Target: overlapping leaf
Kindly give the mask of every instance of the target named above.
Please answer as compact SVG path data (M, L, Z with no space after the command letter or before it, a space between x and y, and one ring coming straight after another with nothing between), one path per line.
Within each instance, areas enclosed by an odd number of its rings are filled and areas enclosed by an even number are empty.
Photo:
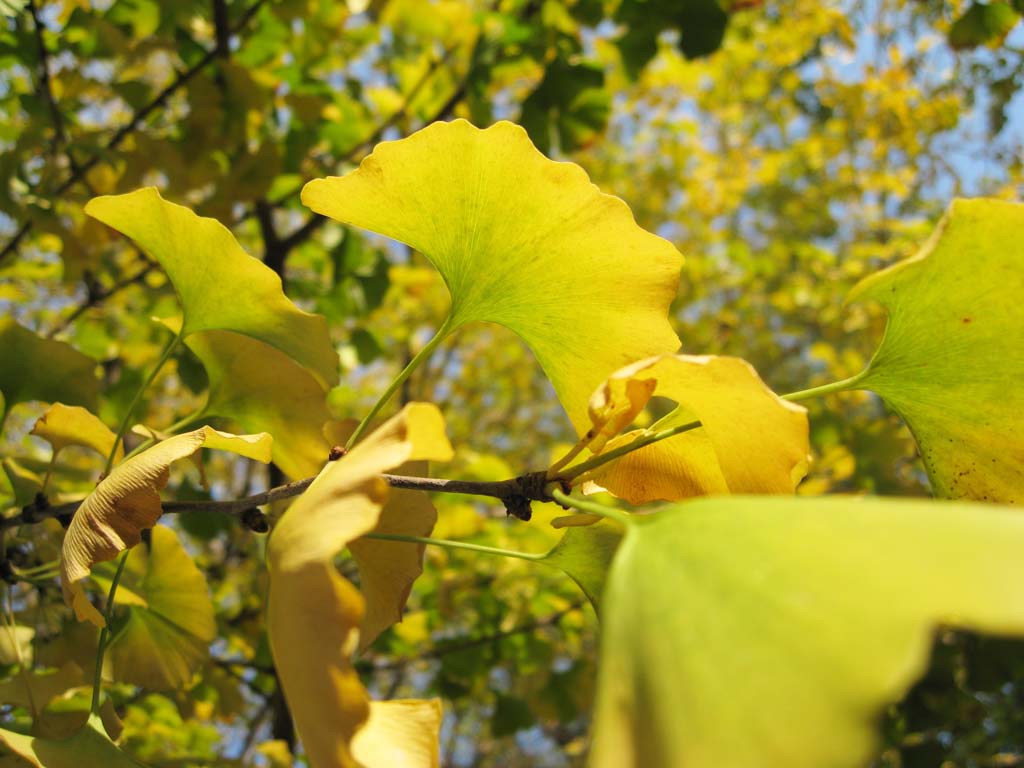
M208 647L217 635L213 606L209 596L205 578L171 529L160 525L153 527L148 544L133 549L128 558L117 594L118 604L127 605L125 618L115 623L108 652L113 680L141 686L149 690L162 690L185 687L207 655ZM104 587L106 580L97 579Z
M33 427L31 433L51 443L54 457L65 447L73 445L91 448L105 458L109 456L115 445L116 436L101 420L89 411L79 406L68 406L61 403L53 403ZM115 462L119 462L123 457L123 446L118 445L115 454Z
M499 323L516 332L529 346L547 374L576 428L583 433L587 428L586 399L614 371L638 359L675 350L679 343L667 320L667 310L676 293L681 257L670 243L637 227L629 209L620 199L602 194L577 165L549 161L532 146L523 128L502 121L482 131L462 119L448 123L435 123L404 139L380 144L357 170L345 176L312 181L303 189L302 201L316 211L337 220L397 239L421 251L443 275L452 298L445 334L467 323L481 321Z
M86 213L128 236L161 265L174 286L183 307L183 336L205 330L233 331L263 342L279 350L313 373L323 384L332 385L338 381L338 363L324 318L301 311L283 294L280 278L270 269L243 251L229 230L214 219L199 217L187 208L164 201L155 188L145 188L127 194L94 198L85 206Z
M1016 510L961 503L885 501L876 499L767 497L706 499L663 508L652 515L635 517L614 560L603 601L601 665L591 764L598 767L673 766L852 768L866 763L876 742L873 730L883 706L899 699L926 666L933 632L942 625L1004 635L1024 635L1024 520Z
M764 384L750 365L738 358L678 355L647 359L616 372L593 396L590 403L593 439L589 446L597 453L617 447L642 435L699 420L701 427L642 448L605 465L595 477L600 485L634 504L655 500L675 500L698 495L733 493L791 493L806 470L809 447L806 409L780 399ZM608 441L642 410L652 395L670 398L681 406L647 430L638 430Z
M371 702L369 717L365 724L355 735L352 742L352 755L362 766L401 766L411 768L440 768L440 753L439 734L442 721L442 710L440 700L400 700Z
M452 456L440 412L432 405L411 404L363 441L345 457L328 465L295 504L287 511L274 530L268 548L271 583L268 608L268 630L279 676L299 733L314 768L358 765L350 743L371 712L368 698L350 661L357 647L364 614L364 599L336 570L332 561L339 550L378 526L389 488L379 474L409 461L446 460ZM366 763L369 768L390 764Z
M98 397L99 385L96 373L96 362L64 342L44 338L23 327L10 318L0 319L0 360L5 361L0 367L0 425L8 412L17 403L32 400L51 402L60 401L69 404L94 408Z
M142 529L152 528L162 513L158 491L167 483L169 466L175 461L190 456L203 447L226 450L264 462L270 462L272 440L267 434L237 436L203 427L197 430L172 437L148 449L117 466L82 503L71 522L62 544L61 577L65 601L73 607L79 620L87 619L102 627L104 619L89 602L79 582L88 576L92 565L113 559L118 553L139 543Z
M107 768L146 768L116 747L102 732L103 727L98 718L92 718L88 724L71 737L63 740L34 737L0 729L0 766L29 765L38 768L81 768L85 766L103 766Z
M863 281L852 291L851 300L875 299L887 308L889 316L885 335L867 370L849 385L875 391L907 422L916 439L936 496L1016 503L1024 501L1024 313L1024 205L991 200L955 200L933 237L917 255Z
M569 576L582 590L596 611L600 614L600 600L603 593L608 570L622 538L622 534L618 527L606 521L599 521L583 527L569 527L560 540L539 562L559 569Z

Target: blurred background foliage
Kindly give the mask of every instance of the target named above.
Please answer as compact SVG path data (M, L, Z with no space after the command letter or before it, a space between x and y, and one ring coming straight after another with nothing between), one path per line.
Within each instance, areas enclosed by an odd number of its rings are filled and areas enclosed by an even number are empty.
M81 212L89 197L156 184L164 196L226 223L246 247L282 276L287 293L304 308L327 315L340 353L344 383L329 394L336 417L360 416L444 317L446 289L422 257L399 245L328 222L302 208L297 194L305 180L350 170L380 140L398 138L436 119L517 120L546 154L580 163L602 189L626 199L641 225L675 242L687 258L673 316L686 352L745 356L777 392L790 391L852 375L863 367L884 325L879 312L842 304L857 279L915 251L955 194L1020 198L1024 167L1024 27L1020 0L762 0L4 0L0 10L0 311L41 335L65 340L103 365L102 418L116 424L166 339L156 318L176 314L174 294L160 271L140 251ZM571 583L529 565L431 549L405 618L372 647L359 664L370 690L381 697L439 695L445 699L445 766L572 766L583 762L594 675L595 617ZM221 638L188 688L161 694L122 684L113 690L127 748L152 765L292 765L295 737L263 636L263 539L225 519L184 515L174 521L212 588ZM402 398L433 400L444 409L458 454L445 476L497 480L546 465L570 437L570 428L528 351L502 328L480 327L464 333L410 380ZM1010 766L1024 764L1024 645L943 634L929 676L887 718L884 766ZM926 495L926 481L909 434L871 395L850 392L811 405L814 463L801 491ZM33 662L41 667L76 658L89 676L96 636L67 617L53 581L17 583L18 620L36 627ZM540 551L555 540L546 509L524 526L489 504L440 497L437 536ZM17 405L5 425L0 506L14 508L37 488L49 457L42 443L26 434L41 405ZM159 430L203 402L204 370L184 347L159 380L138 420ZM238 497L280 482L280 476L219 455L208 458L209 491L190 468L176 469L170 488L178 498ZM21 568L53 560L61 529L51 522L9 533L4 555ZM80 498L99 467L87 453L63 452L54 498ZM6 705L0 718L17 719L25 713Z

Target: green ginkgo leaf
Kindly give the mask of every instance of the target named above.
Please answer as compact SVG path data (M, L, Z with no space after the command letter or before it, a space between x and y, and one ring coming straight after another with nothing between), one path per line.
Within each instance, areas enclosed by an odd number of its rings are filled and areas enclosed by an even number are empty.
M719 768L842 768L866 765L876 744L874 729L884 705L898 700L927 666L933 633L940 625L1002 635L1024 635L1024 519L1017 510L975 504L847 498L734 497L699 500L665 507L651 515L633 517L612 566L603 599L601 664L591 766L715 766Z
M205 331L191 336L185 342L206 368L209 382L208 400L202 414L231 418L247 431L269 433L273 438L273 460L289 477L298 478L316 474L326 462L330 447L323 433L324 425L332 419L327 407L327 389L309 372L282 353L262 343L239 334L225 331Z
M84 727L71 737L61 740L41 738L0 729L0 766L33 766L37 768L83 768L101 765L105 768L144 768L144 766L123 752L105 735L99 717L94 716Z
M229 330L259 340L281 351L312 372L325 384L332 385L338 381L338 364L325 319L299 310L283 293L280 278L270 269L244 251L227 228L213 219L198 216L186 208L163 200L155 188L143 188L127 194L94 198L85 207L86 213L126 235L162 266L178 294L183 310L183 337L202 330Z
M578 165L550 161L534 148L523 129L505 121L482 130L463 120L435 123L406 138L378 145L357 170L345 176L311 181L303 188L302 201L313 210L337 220L397 239L422 252L444 276L452 303L441 337L470 322L497 322L515 332L528 344L547 374L576 428L583 433L589 426L586 404L591 393L614 371L637 359L676 350L680 344L667 319L668 307L676 295L682 258L672 244L640 228L623 200L601 193Z
M42 337L23 327L10 318L0 319L0 361L0 422L1 426L10 408L17 403L32 400L62 403L95 409L99 388L96 372L96 361L63 342Z
M148 544L135 547L129 554L117 593L117 603L127 605L125 616L114 619L112 638L108 650L112 676L117 681L141 686L149 690L164 690L184 687L208 655L208 647L217 635L214 613L205 578L171 529L159 524L152 529ZM97 574L94 578L105 591L109 588L109 580Z
M562 538L539 562L558 568L568 575L582 590L596 611L600 613L600 599L604 589L606 576L615 553L622 539L622 531L615 525L604 520L591 525L567 528Z
M916 255L862 281L852 292L850 300L875 299L886 307L889 317L885 335L867 370L848 382L848 387L874 390L907 422L916 439L936 496L1016 503L1024 501L1024 301L1024 205L983 199L955 201L927 244Z

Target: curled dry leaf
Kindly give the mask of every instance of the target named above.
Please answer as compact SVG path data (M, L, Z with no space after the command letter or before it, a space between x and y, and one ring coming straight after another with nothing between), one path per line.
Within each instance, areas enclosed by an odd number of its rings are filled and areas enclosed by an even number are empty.
M104 478L78 509L64 538L61 560L61 578L65 601L73 608L79 621L87 619L98 626L104 626L104 619L88 600L80 584L94 564L110 560L139 542L142 530L153 527L162 512L158 491L165 486L169 478L169 467L174 461L190 456L203 447L230 451L265 463L270 461L272 440L269 435L231 435L205 426L197 430L172 437L144 451L115 467L109 476Z
M359 634L366 608L361 594L337 572L333 562L336 552L377 527L390 490L380 474L410 461L449 460L453 452L445 435L443 419L436 406L413 402L340 459L327 465L306 492L289 508L274 530L267 549L271 580L268 610L268 631L278 673L298 731L313 768L355 767L361 763L372 768L389 766L394 763L362 761L353 755L352 740L370 716L370 701L350 660L359 643ZM431 766L433 762L409 762L408 766Z
M657 357L640 361L617 372L592 396L589 409L593 427L593 451L610 450L646 434L700 420L701 427L643 447L597 469L592 480L633 504L714 494L791 493L806 471L809 448L808 425L805 408L780 399L761 380L754 369L741 358L679 355ZM681 406L646 430L637 430L611 439L642 410L652 395L670 398Z

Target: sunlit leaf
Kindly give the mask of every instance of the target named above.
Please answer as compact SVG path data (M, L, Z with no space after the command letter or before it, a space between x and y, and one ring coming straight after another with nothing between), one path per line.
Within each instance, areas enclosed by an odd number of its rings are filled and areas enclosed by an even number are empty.
M582 590L596 611L600 613L599 605L609 567L622 538L622 532L617 526L606 521L601 521L592 525L567 528L561 540L539 562L558 568L567 574Z
M34 737L0 729L0 766L30 765L36 768L82 768L88 766L101 766L105 768L144 767L119 749L103 734L100 718L92 718L89 723L74 735L64 740L56 740Z
M0 665L10 665L19 663L24 659L30 658L30 652L32 641L35 636L35 630L31 627L19 625L10 625L6 624L0 625Z
M180 299L184 316L183 331L185 336L204 330L233 331L264 342L284 353L312 372L325 384L335 384L338 377L338 362L324 318L301 311L282 293L280 278L270 269L243 251L229 230L214 219L199 217L187 208L163 200L155 188L145 188L127 194L94 198L85 206L86 213L130 237L164 268Z
M523 129L503 121L481 131L464 120L434 124L404 139L380 144L357 170L345 176L312 181L303 189L302 201L320 214L397 239L422 252L443 275L452 299L444 334L475 321L495 322L511 329L527 343L547 374L577 430L587 430L586 403L591 393L614 371L638 359L677 349L679 342L667 320L667 309L676 294L681 257L670 243L637 227L629 208L619 199L600 192L577 165L549 161L533 147Z
M26 707L35 716L55 697L74 687L83 685L85 681L82 669L73 662L68 662L58 670L49 672L32 672L15 674L11 679L0 682L0 699L6 705ZM29 658L27 653L24 658Z
M205 578L171 529L159 524L153 528L147 545L136 547L129 554L117 594L117 602L121 604L128 593L135 598L127 608L125 619L113 621L111 642L108 650L113 680L141 686L149 690L163 690L183 687L191 681L193 674L206 657L209 645L217 635L213 606L209 596ZM105 587L105 580L96 578Z
M106 458L114 447L116 436L101 420L89 411L78 406L68 406L61 403L54 403L36 422L32 429L31 433L49 442L55 455L65 447L72 445L90 448ZM118 462L123 458L123 446L118 445L114 460Z
M43 477L29 469L13 458L7 457L0 460L0 465L9 484L11 494L10 503L16 506L23 506L32 502L37 494L43 489Z
M700 495L731 493L791 493L806 471L809 449L806 409L780 399L764 384L751 366L739 358L677 355L644 360L618 371L593 395L590 405L595 451L611 450L642 435L699 420L701 427L639 449L603 466L595 476L597 483L634 504L655 500L673 500ZM681 407L647 429L635 431L606 443L608 437L633 419L652 394L676 401Z
M352 754L359 763L370 768L390 766L400 766L404 768L439 768L440 762L439 734L442 721L442 709L440 699L426 700L399 700L371 702L369 718L352 740Z
M92 565L113 559L118 553L140 542L141 530L153 527L162 512L158 491L167 484L169 465L175 461L190 456L203 447L229 451L264 462L270 462L272 440L269 435L233 435L203 427L197 430L172 437L159 443L116 466L109 476L103 479L77 510L64 538L61 561L61 579L65 602L73 607L79 620L87 619L102 627L104 623L102 616L89 602L79 582L88 576Z
M885 335L867 370L850 385L877 392L908 424L916 439L936 496L1016 503L1024 501L1024 373L1024 243L1024 205L981 199L955 201L930 241L915 256L864 280L852 291L851 300L875 299L887 308L889 316Z
M268 609L268 631L280 680L299 733L314 768L357 765L350 748L351 739L369 715L369 699L351 663L364 615L364 601L356 589L338 573L333 564L335 554L354 540L376 528L390 489L379 474L409 461L448 460L452 451L444 432L444 422L436 406L414 403L392 418L342 458L327 465L307 491L286 512L273 531L267 550L271 581Z
M933 633L942 625L1001 635L1024 635L1024 520L1016 510L969 504L846 498L729 497L668 506L649 516L636 516L615 556L603 600L601 666L591 762L593 766L718 766L722 768L864 766L876 745L874 729L884 705L898 700L927 666Z
M319 471L326 462L330 447L323 434L324 425L331 419L326 403L327 390L313 375L282 353L260 342L235 333L223 331L207 331L192 335L186 342L206 368L209 380L209 392L204 414L231 418L246 430L267 432L273 436L273 461L288 475L294 478L308 477Z
M9 410L17 403L32 400L80 405L91 409L95 408L98 394L98 381L96 375L96 361L79 352L66 343L41 337L7 317L0 320L0 360L4 361L0 368L0 391L2 398L1 425Z

